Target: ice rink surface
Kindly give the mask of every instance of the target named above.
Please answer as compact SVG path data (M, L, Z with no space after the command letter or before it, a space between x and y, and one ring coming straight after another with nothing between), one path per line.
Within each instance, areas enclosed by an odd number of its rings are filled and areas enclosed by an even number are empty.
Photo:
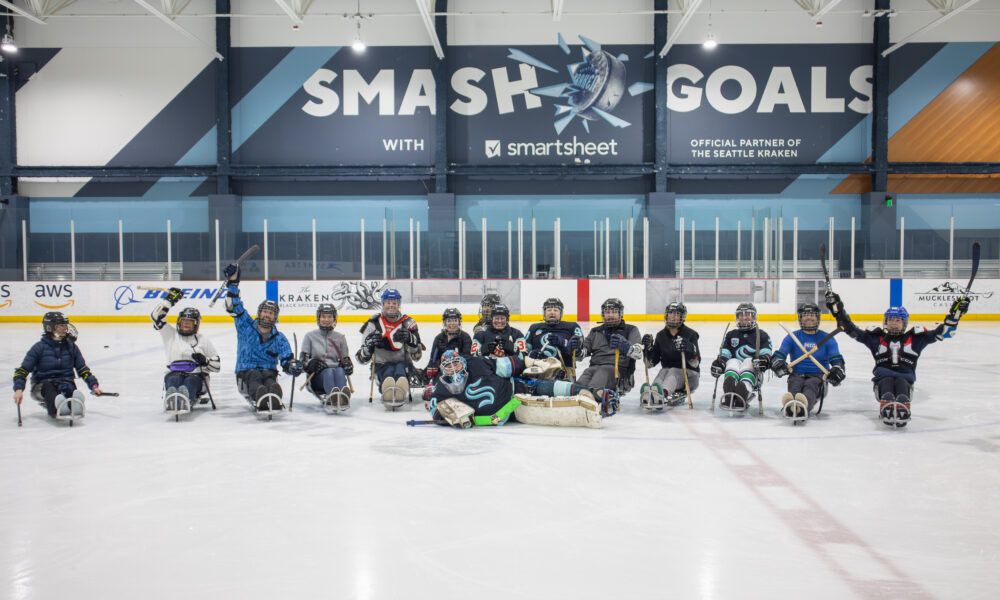
M829 395L821 416L795 428L776 413L786 380L766 379L763 418L753 409L740 418L709 407L714 380L706 373L725 324L695 322L706 364L692 411L685 406L650 415L638 407L638 385L602 430L539 427L519 424L462 431L435 426L408 428L405 420L428 418L421 401L393 413L368 402L367 368L357 367L351 411L328 416L310 394L296 390L294 412L259 422L234 389L235 332L231 324L202 325L222 354L223 371L211 380L218 411L200 407L177 423L162 413L163 348L150 325L80 324L80 347L105 390L121 392L121 398L88 398L87 418L73 428L50 420L36 403L26 400L19 430L9 378L0 383L0 573L0 598L359 598L578 599L687 598L997 598L1000 575L1000 409L994 399L998 384L995 324L962 323L957 338L928 346L920 360L911 424L893 431L879 421L869 378L873 360L864 346L839 335L849 379ZM39 324L3 324L1 356L8 378L40 332ZM358 324L343 323L353 354L359 344ZM785 334L775 322L762 324L778 345ZM309 324L286 324L279 329L303 337ZM439 328L428 322L421 326L426 343ZM642 332L656 332L660 323L641 323Z

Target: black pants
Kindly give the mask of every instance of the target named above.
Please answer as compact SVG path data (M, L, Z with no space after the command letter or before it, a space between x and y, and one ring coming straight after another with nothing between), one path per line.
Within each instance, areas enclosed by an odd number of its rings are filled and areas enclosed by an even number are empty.
M48 380L35 385L32 389L32 396L37 399L41 398L40 402L46 409L50 417L56 417L57 411L55 400L57 396L62 395L66 398L70 398L76 389L75 383L67 380Z
M177 388L179 392L181 387L186 388L189 400L193 406L196 402L198 395L201 391L203 381L201 375L196 373L180 372L171 372L165 375L164 382L165 388Z
M808 408L811 412L819 400L821 396L824 384L823 376L820 374L807 374L793 373L789 376L788 385L788 392L794 394L801 393L807 398L808 404Z
M909 402L911 396L912 384L904 378L900 377L885 377L875 383L878 399L884 401L884 400L903 402Z
M281 389L276 382L276 378L278 374L276 370L268 369L250 369L237 372L237 381L240 390L245 393L252 399L256 401L260 396L268 392L277 394L280 398L282 394Z

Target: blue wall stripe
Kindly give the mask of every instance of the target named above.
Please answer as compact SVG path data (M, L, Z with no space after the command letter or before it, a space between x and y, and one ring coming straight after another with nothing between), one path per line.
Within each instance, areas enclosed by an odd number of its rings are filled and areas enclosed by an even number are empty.
M897 278L895 279L890 279L890 306L903 306L903 280Z
M293 50L246 95L232 110L232 143L234 152L244 143L299 90L308 77L325 64L339 51L341 47L298 47Z
M278 282L275 280L267 280L266 283L266 299L278 302L279 298L278 287Z

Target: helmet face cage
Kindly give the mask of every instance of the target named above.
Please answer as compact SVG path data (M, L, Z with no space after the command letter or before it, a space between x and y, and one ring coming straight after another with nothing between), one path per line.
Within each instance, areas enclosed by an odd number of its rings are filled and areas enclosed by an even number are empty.
M684 322L686 318L687 312L686 306L681 303L670 303L665 310L665 321L667 326L674 328L679 328ZM674 318L670 319L672 315Z
M489 293L484 296L480 303L480 309L479 313L482 318L489 319L491 315L492 310L496 305L501 304L501 299L499 295L494 293Z
M200 312L191 306L182 310L179 314L177 324L177 331L182 335L193 335L197 333L199 329L201 318ZM185 322L189 322L191 326L190 329L186 329L182 326Z
M62 312L47 312L43 318L43 332L57 340L64 338L74 341L78 338L76 329L69 321L69 320ZM60 325L65 325L67 330L60 332L56 327Z
M317 324L323 331L330 331L336 326L338 314L335 305L328 303L323 303L318 306L316 313L316 318ZM328 315L332 316L332 322L326 325L325 326L320 318L324 315Z
M452 349L444 353L440 362L440 371L443 379L449 383L462 383L465 378L467 367L466 359Z
M751 329L756 326L757 316L757 312L755 306L750 303L744 303L739 305L735 313L735 317L738 328L742 330Z
M269 300L263 300L258 307L257 318L258 324L267 328L272 327L276 324L280 311L280 307L276 302ZM265 314L264 311L270 311L271 315Z
M909 312L903 307L891 307L884 312L884 316L883 325L887 332L896 334L904 332L908 324ZM898 329L889 327L889 319L901 319L901 324Z
M621 300L614 298L608 298L601 306L602 322L612 325L616 325L621 322L623 316L624 306Z
M548 298L543 304L543 318L546 323L555 323L561 321L564 311L564 304L559 298ZM558 311L558 314L554 314L550 315L550 309L554 309Z
M798 308L797 312L799 325L802 330L807 333L815 333L819 327L821 312L819 306L814 303L803 303ZM808 322L804 321L804 317L812 317Z

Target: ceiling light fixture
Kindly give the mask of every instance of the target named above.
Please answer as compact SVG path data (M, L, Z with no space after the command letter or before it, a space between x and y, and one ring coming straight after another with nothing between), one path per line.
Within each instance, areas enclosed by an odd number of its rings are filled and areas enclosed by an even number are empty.
M711 50L717 47L718 44L716 40L712 31L712 24L711 1L709 5L707 36L703 44L703 47L708 50Z
M6 32L0 41L0 50L12 54L18 52L18 48L12 34L9 20L6 26Z
M352 49L358 53L366 51L366 46L365 42L361 39L361 29L360 16L356 20L356 33L355 38L352 44Z

